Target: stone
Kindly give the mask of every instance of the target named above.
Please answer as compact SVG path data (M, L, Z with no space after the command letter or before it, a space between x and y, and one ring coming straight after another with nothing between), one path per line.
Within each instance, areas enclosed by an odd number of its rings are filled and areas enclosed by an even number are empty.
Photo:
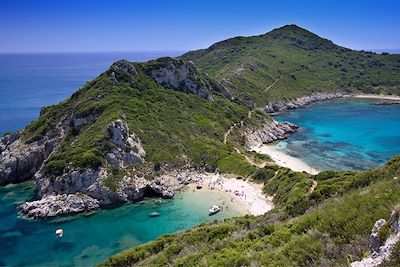
M378 235L379 231L382 227L386 225L386 220L384 219L378 219L380 220L376 221L372 229L372 231L370 237L370 246L371 254L378 253L379 253L380 244L379 242Z
M17 207L24 216L31 218L44 218L73 214L90 211L99 208L99 201L88 196L84 194L76 193L78 194L73 194L51 195L36 201L30 202L25 203Z
M299 127L293 123L285 122L280 123L275 121L271 121L271 122L264 124L261 128L253 130L248 130L243 133L243 137L247 148L251 149L266 143L270 143L274 141L279 140L285 139L291 134L297 131Z

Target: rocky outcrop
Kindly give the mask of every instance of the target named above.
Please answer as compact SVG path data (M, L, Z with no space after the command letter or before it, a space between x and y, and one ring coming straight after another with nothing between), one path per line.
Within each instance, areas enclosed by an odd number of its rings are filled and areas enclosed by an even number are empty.
M30 202L20 205L18 208L24 215L30 218L44 218L57 216L69 214L73 214L90 211L99 208L99 204L98 200L92 198L86 195L77 193L79 194L74 194L52 195L41 199L41 200Z
M97 118L100 114L100 112L94 112L90 114L82 117L80 117L75 115L71 116L70 123L70 128L71 126L74 134L78 134L81 130L81 129L90 124L94 123Z
M290 109L302 108L312 103L319 101L329 100L331 99L340 98L349 96L345 94L340 92L337 92L333 93L319 93L313 94L309 96L304 96L293 100L287 101L280 101L266 105L263 110L268 113L274 113Z
M218 93L227 98L232 99L230 92L225 87L210 80L206 75L200 74L194 66L192 62L185 62L176 58L164 58L162 64L159 64L155 67L150 69L148 73L157 83L168 88L192 94L207 100L213 100L213 93Z
M379 235L378 237L379 232L386 224L386 220L384 219L379 219L381 220L376 221L372 229L372 231L370 237L370 245L371 255L374 255L379 254L380 248Z
M142 146L139 138L133 133L129 133L129 128L127 124L121 120L116 120L109 125L107 129L110 135L109 141L116 146L109 151L105 152L105 156L108 162L112 165L122 168L130 164L139 164L144 162L144 158L146 154Z
M400 225L400 206L397 206L391 214L390 219L390 235L382 245L382 240L379 240L379 233L382 229L387 223L384 219L379 219L374 225L371 232L370 241L370 256L362 260L351 263L351 267L366 267L379 266L383 262L390 259L394 245L400 242L399 223Z
M293 123L285 122L280 123L275 121L270 122L265 124L261 128L254 130L249 130L244 132L243 136L246 146L250 149L254 147L259 146L265 143L270 143L274 141L279 140L285 139L291 134L297 131L299 127Z
M131 63L125 60L119 60L111 65L110 69L107 72L108 76L112 77L115 81L116 83L121 82L126 82L131 83L135 82L135 76L137 75L137 71L134 65Z
M31 179L40 168L43 162L60 143L66 133L65 128L66 118L63 118L52 130L47 132L40 140L27 144L22 139L22 132L18 132L4 136L0 141L0 185L5 185L11 183L19 183Z
M22 214L28 217L40 218L84 212L112 204L130 202L139 200L147 196L158 196L168 198L173 197L176 191L180 189L185 185L199 181L201 178L201 174L189 170L185 171L173 171L162 174L150 180L134 175L127 175L116 181L116 188L110 189L106 182L110 174L104 167L99 170L81 172L77 170L71 170L66 174L52 181L51 178L45 176L39 177L37 181L40 200L26 203L19 207Z

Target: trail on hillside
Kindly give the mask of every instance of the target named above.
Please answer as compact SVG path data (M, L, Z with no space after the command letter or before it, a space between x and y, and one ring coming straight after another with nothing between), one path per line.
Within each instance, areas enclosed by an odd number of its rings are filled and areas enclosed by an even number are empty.
M314 180L313 181L311 188L310 186L309 194L313 193L316 188L318 185L318 181Z
M281 76L275 80L272 84L265 89L265 92L269 90L271 88L282 78L283 78L283 75L279 75Z

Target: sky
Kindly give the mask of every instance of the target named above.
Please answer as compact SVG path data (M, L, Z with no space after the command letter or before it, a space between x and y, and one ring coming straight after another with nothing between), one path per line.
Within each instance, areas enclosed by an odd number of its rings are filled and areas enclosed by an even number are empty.
M336 43L354 49L400 49L400 0L283 0L277 1L237 0L107 0L0 0L0 52L70 52L131 51L185 51L207 47L218 41L239 35L246 36L262 34L287 24L296 24Z

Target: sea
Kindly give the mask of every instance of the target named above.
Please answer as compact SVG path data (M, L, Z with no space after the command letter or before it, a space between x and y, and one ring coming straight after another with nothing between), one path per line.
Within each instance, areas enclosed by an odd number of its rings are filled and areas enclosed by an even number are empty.
M210 221L223 219L241 215L240 211L232 209L226 210L213 216L208 216L208 207L214 204L228 202L227 197L216 192L204 194L200 191L187 189L180 192L172 199L162 200L155 198L146 199L140 202L99 210L91 213L45 220L26 220L19 215L16 208L18 204L35 199L35 184L31 181L22 184L0 187L0 266L93 266L126 249L154 239L165 234L172 233ZM281 150L306 162L313 167L320 169L351 170L364 169L380 165L400 152L400 105L375 105L381 100L340 99L332 101L317 103L306 108L285 112L274 118L280 121L290 121L301 126L300 131L287 139L276 144ZM132 61L143 61L164 56L177 56L183 52L172 52L84 53L14 54L0 54L0 134L20 129L38 117L41 107L58 103L68 97L78 88L104 71L116 60L125 59ZM55 230L59 228L64 229L64 236L56 239ZM152 212L160 212L160 217L149 217Z
M315 103L305 108L286 111L274 117L278 121L289 121L300 126L299 131L274 145L280 151L302 160L315 169L320 170L363 170L382 165L396 155L400 155L400 104L386 105L380 105L384 103L394 103L389 100L347 98Z
M100 210L87 214L44 220L27 220L21 217L16 208L18 204L35 199L35 186L33 182L27 182L22 184L0 187L0 266L93 266L126 249L147 242L165 234L172 233L209 221L218 220L241 215L240 211L233 209L225 210L209 217L208 210L211 205L229 203L227 197L217 192L204 193L187 189L180 192L172 199L146 199L140 202ZM58 103L65 99L86 82L93 79L108 68L115 60L124 59L132 61L144 61L164 56L176 56L183 53L179 52L140 52L118 53L16 54L0 54L0 134L21 129L34 119L38 117L41 107ZM59 228L64 229L64 236L56 239L55 230ZM152 212L160 212L160 217L149 217Z

